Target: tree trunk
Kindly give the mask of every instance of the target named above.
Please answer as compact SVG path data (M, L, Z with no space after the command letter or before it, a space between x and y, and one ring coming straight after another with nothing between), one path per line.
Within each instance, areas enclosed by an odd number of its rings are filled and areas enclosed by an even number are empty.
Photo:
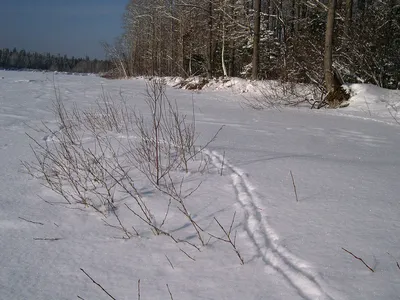
M180 31L181 49L180 50L181 54L180 53L181 57L180 56L181 62L180 61L181 66L180 68L181 70L181 76L184 77L186 76L185 56L185 35L184 37L182 22L180 22Z
M266 5L266 12L268 19L268 30L270 30L271 31L273 27L272 26L272 15L271 4L271 0L267 0Z
M227 70L225 60L225 14L226 0L225 0L223 6L222 25L222 42L221 57L221 61L223 72L224 77L227 77Z
M332 55L333 49L334 27L334 23L336 8L336 0L330 0L329 4L326 29L325 42L324 70L325 83L327 91L327 94L324 102L329 105L330 108L337 108L343 106L343 102L348 100L350 96L342 87L343 82L342 81L340 75L333 67L333 62Z
M297 35L299 31L300 27L300 23L301 9L301 0L295 0L295 6L294 11L295 9L294 22L294 31L295 35Z
M254 27L254 32L253 49L252 70L252 79L255 80L258 78L259 63L260 53L259 55L260 41L260 16L261 4L261 0L255 0L254 6L255 10Z
M208 50L207 72L207 77L210 79L212 76L212 70L213 50L213 33L212 29L213 25L213 7L212 0L209 0L209 9L208 7L209 13L209 17L208 24L209 28L208 37L209 41Z
M346 9L345 22L345 26L344 30L345 32L345 36L349 36L351 23L352 22L353 8L353 0L346 0Z
M155 76L156 70L156 54L155 56L156 48L156 36L155 23L153 20L152 25L152 38L151 55L151 64L152 66L151 71L151 75L154 76ZM154 18L153 19L154 21Z
M236 75L235 72L235 43L233 42L231 42L230 51L230 58L229 67L229 71L228 73L230 77L232 77Z
M324 72L325 84L328 94L334 90L334 78L332 66L333 61L332 60L333 45L334 29L334 23L336 7L336 0L329 0L329 6L326 26L325 39L324 65Z
M292 37L295 31L296 14L296 0L292 0L291 7L291 12L290 32Z
M221 60L223 72L224 77L227 77L227 71L225 61L225 27L223 23L222 41L221 59Z

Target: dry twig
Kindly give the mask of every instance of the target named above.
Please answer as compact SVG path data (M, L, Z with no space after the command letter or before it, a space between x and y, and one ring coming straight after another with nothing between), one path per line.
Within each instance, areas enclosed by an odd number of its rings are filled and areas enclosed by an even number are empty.
M137 286L138 294L138 300L140 300L141 296L141 292L140 285L141 282L139 278L138 280Z
M165 256L172 268L173 270L174 268L174 267L171 261L166 254Z
M33 238L34 240L43 241L55 241L63 239L61 238Z
M173 298L173 296L171 292L168 284L166 284L166 286L168 290L170 297L171 300L175 300Z
M103 292L107 294L111 299L116 300L116 298L115 298L111 295L98 283L86 272L85 271L84 269L80 268L81 271L95 284L103 290Z
M235 212L232 219L229 229L230 230L226 230L221 224L218 220L218 219L214 217L214 219L220 228L223 232L225 236L225 238L215 236L215 235L209 233L210 236L216 239L230 244L235 252L239 259L241 264L244 265L244 260L241 255L236 245L236 233L235 231L235 235L232 240L231 234L232 236L232 233L233 225L235 220L236 212Z
M223 171L225 162L225 150L223 153L223 157L221 165L220 176L222 176L223 175Z
M292 181L293 186L296 199L297 202L299 202L297 191L297 189L295 183L293 174L291 170L290 169L290 173Z
M178 249L185 254L188 258L194 261L197 261L192 257L186 252L180 248Z
M24 218L22 217L20 217L18 218L27 222L39 225L44 225L44 223L32 221Z
M351 252L342 247L342 251L343 250L351 255L355 258L359 260L372 272L374 272L374 270L367 264L365 262L362 258L358 257Z

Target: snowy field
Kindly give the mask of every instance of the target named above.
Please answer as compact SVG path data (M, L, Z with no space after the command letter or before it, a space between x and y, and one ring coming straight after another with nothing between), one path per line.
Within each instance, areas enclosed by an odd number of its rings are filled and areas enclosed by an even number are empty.
M192 219L205 231L200 233L206 242L202 245L192 225L173 204L165 222L164 230L178 239L178 244L166 235L154 235L151 229L127 209L135 204L130 197L119 197L115 207L122 223L132 233L129 238L120 228L113 213L102 214L85 205L69 205L59 196L42 186L43 182L26 174L21 161L35 161L27 133L41 144L52 141L50 135L34 129L46 127L61 131L51 110L57 86L60 98L68 109L75 103L79 109L90 109L102 94L102 89L117 101L121 96L135 109L146 112L145 95L146 83L144 79L108 81L94 76L72 76L48 73L0 71L0 299L151 299L269 299L320 299L333 300L400 299L400 127L387 111L388 104L395 108L400 100L398 92L384 90L367 85L352 85L353 97L348 108L337 111L290 108L254 110L244 104L243 95L230 88L215 88L197 92L167 88L167 97L176 102L181 112L191 115L194 107L197 131L200 135L196 143L203 146L223 126L215 141L202 151L201 157L208 162L206 172L187 172L183 188L189 191L200 182L200 187L185 201ZM136 186L157 219L162 220L166 212L165 197L139 173L135 172ZM225 237L214 217L225 229L229 228L235 213L232 235L237 232L236 247L244 261L243 266L231 245L210 236ZM92 277L107 293L94 283L82 270Z

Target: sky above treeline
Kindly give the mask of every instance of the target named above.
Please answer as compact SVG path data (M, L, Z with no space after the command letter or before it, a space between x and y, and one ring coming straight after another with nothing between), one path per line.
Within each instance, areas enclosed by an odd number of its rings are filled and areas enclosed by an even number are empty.
M104 58L104 52L100 42L105 41L111 43L122 33L122 17L128 0L1 0L0 19L0 48L11 48L24 49L28 51L44 52L79 57Z

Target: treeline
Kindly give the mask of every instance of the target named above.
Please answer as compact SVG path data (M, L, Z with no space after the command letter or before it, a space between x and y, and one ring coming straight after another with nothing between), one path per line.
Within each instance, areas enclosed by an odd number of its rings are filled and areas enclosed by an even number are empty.
M109 61L104 60L90 59L89 57L79 58L56 55L52 55L48 53L43 54L35 52L28 52L24 50L19 51L15 48L12 50L6 48L4 49L0 49L0 68L7 69L33 69L64 72L85 73L105 73L111 69L112 65Z
M109 57L113 64L114 70L121 76L144 75L160 75L186 76L198 75L211 77L228 76L254 77L266 79L279 79L284 81L305 82L312 82L324 87L324 61L327 51L333 52L328 62L332 66L327 72L335 72L335 77L342 78L348 82L366 82L389 88L399 88L400 76L400 6L398 0L198 0L131 0L127 6L124 21L125 31L115 45L105 45ZM327 49L327 28L328 10L334 17L331 49Z

